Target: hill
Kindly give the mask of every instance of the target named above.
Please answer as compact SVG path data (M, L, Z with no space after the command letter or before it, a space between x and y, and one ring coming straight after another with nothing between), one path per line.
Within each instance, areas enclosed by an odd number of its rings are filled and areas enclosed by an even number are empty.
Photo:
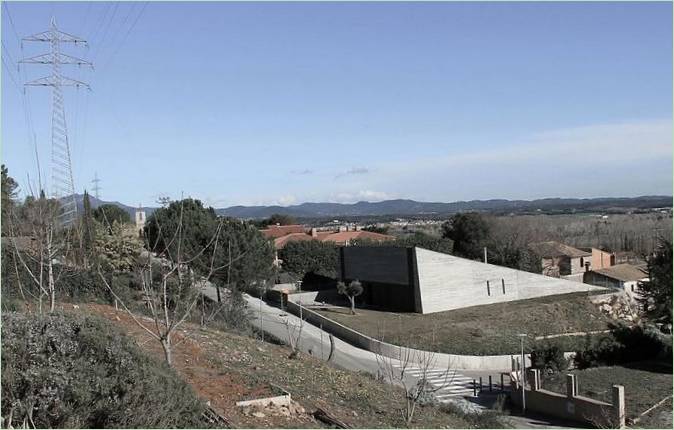
M534 200L511 200L501 199L462 201L448 203L436 202L421 202L403 199L369 202L362 201L352 204L328 203L307 203L291 206L235 206L217 210L218 214L241 218L264 218L276 213L285 214L300 218L313 217L362 216L409 215L445 215L463 211L504 212L513 212L558 211L607 211L637 209L647 209L661 207L672 207L672 196L643 196L631 198L596 198L586 199L564 198L550 198Z
M218 215L229 216L244 219L253 219L266 218L274 214L284 214L300 218L350 217L395 215L400 216L441 216L463 211L476 211L496 213L520 213L543 212L547 213L592 212L625 212L629 210L644 210L656 208L672 208L672 196L641 196L639 197L595 198L584 199L572 198L549 198L533 200L512 200L500 199L461 201L447 203L437 202L421 202L405 199L388 200L377 202L362 201L350 204L324 202L320 203L309 202L291 206L238 206L216 209ZM90 197L93 208L108 203L114 204L127 211L133 218L136 208L117 202L107 202ZM156 207L143 207L149 217ZM76 195L78 207L82 209L82 195Z

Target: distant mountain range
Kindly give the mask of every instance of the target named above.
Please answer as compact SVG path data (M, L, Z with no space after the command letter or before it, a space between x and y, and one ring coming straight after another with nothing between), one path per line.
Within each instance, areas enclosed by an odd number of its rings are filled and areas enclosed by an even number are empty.
M620 209L646 209L664 207L672 208L672 196L641 196L628 198L591 198L587 199L565 198L551 198L532 200L511 200L501 199L462 201L448 203L434 202L420 202L412 200L401 199L372 202L361 201L353 204L331 203L306 203L290 206L238 206L216 209L217 214L238 218L266 218L274 214L284 214L300 218L345 217L399 215L403 216L442 215L465 211L477 211L503 213L513 212L517 213L541 210L542 211L610 211ZM133 218L136 208L117 202L106 202L90 196L91 206L95 208L106 203L112 203L129 212ZM157 207L143 207L148 217ZM78 206L82 210L82 195L76 195Z

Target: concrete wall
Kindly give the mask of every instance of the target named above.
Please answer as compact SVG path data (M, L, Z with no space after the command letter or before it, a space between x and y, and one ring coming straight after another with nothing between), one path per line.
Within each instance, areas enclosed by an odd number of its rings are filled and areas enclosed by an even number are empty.
M526 406L527 410L568 420L586 423L601 428L625 428L625 420L624 387L613 384L613 400L611 404L577 395L578 384L574 375L567 375L567 392L563 394L541 389L540 384L540 373L538 369L531 369L527 372L529 388L524 390ZM511 386L511 399L516 405L521 407L522 401L522 387L514 382Z
M512 269L457 257L420 248L414 248L416 253L421 313L430 313L462 308L472 306L532 298L558 294L596 290L603 288Z
M411 252L407 248L397 247L355 247L341 247L341 253L342 259L341 263L343 279L351 280L356 279L363 281L367 281L391 284L406 285L410 285L410 273L408 252Z
M302 316L305 321L330 333L348 343L355 346L387 357L396 358L406 355L406 350L412 362L418 363L422 361L421 357L429 352L415 349L402 347L377 340L332 320L302 305ZM457 370L508 371L512 368L512 360L518 356L504 355L479 356L433 353L434 362L433 367L445 369L446 368ZM300 306L292 300L292 296L289 296L286 309L298 317ZM525 359L526 366L531 366L530 357L527 353ZM574 353L565 353L565 357L571 358Z

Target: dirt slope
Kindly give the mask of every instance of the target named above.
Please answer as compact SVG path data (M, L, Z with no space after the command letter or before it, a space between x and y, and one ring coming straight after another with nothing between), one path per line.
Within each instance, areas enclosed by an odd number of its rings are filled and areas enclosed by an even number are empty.
M289 428L326 427L324 423L315 420L311 415L318 407L326 410L333 416L353 427L375 428L380 427L404 427L400 411L404 401L400 391L362 374L335 369L312 357L303 355L296 359L288 359L289 350L285 347L261 342L252 338L185 324L177 337L182 341L174 350L174 367L204 400L210 401L212 407L227 418L236 427L271 428ZM134 323L128 315L109 306L88 304L76 311L93 313L110 320L133 337L142 348L158 359L164 359L160 344ZM243 410L235 405L236 401L271 396L270 382L290 392L293 398L307 413L293 413L265 410ZM472 425L461 417L443 412L437 407L430 406L420 409L412 426L430 428L467 428Z

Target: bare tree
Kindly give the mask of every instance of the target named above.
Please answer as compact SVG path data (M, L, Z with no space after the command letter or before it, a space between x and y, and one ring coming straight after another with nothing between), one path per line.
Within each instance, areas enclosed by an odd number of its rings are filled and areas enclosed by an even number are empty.
M178 225L160 258L153 257L153 252L148 252L139 258L135 271L139 279L145 303L150 312L150 318L144 318L135 314L115 292L99 267L98 272L107 288L139 327L144 330L161 344L167 363L172 366L172 350L180 341L173 343L173 336L177 329L190 315L197 303L201 293L200 289L203 282L208 282L216 272L223 269L233 262L231 258L224 265L216 265L215 256L217 252L223 224L221 219L215 233L206 246L190 257L184 256L182 244L185 234L182 228L182 208ZM198 280L189 265L208 251L212 253L209 272ZM243 258L240 254L236 259Z
M68 257L72 249L73 229L62 226L59 217L60 208L57 200L47 199L42 191L37 199L33 194L21 208L21 217L14 211L10 212L9 221L10 242L13 248L13 253L34 284L38 292L37 296L38 300L39 312L42 313L44 296L48 297L50 313L55 310L56 296L56 288L61 276L69 269ZM18 267L15 268L19 279ZM24 239L30 239L28 245Z
M448 360L446 368L436 368L437 362L435 353L427 351L416 350L400 346L395 346L392 354L385 355L380 351L375 354L378 367L379 374L384 380L401 388L405 401L405 408L401 411L407 426L411 424L418 405L435 400L435 393L453 382L455 371L451 369L451 364ZM431 373L435 383L430 383ZM441 374L436 372L441 369Z
M287 331L289 343L291 350L290 356L288 357L292 359L297 357L300 351L302 331L303 330L304 320L300 318L299 324L294 324L290 323L287 319L284 322Z

